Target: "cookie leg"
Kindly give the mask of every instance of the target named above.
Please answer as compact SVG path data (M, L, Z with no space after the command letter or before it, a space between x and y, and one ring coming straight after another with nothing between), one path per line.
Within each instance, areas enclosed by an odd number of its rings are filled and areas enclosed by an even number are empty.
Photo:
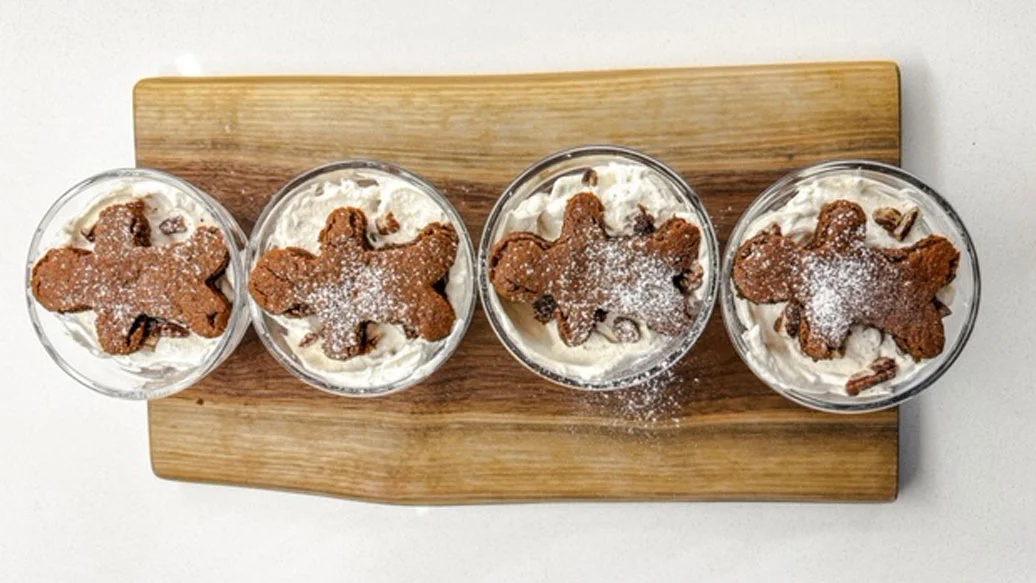
M577 346L583 344L590 336L594 328L596 321L594 312L589 310L570 309L564 305L559 305L556 314L558 325L558 331L561 339L567 346Z
M420 337L430 341L440 340L449 335L452 330L455 317L454 310L447 300L437 293L430 289L419 294L413 305L398 323L404 326L414 328Z
M916 315L902 326L889 332L901 350L908 353L916 361L937 356L942 352L944 345L944 331L941 314L935 304L931 303L920 310Z
M815 360L828 359L836 357L844 345L849 332L848 324L843 328L824 335L817 332L808 310L803 310L799 328L799 340L802 351Z
M231 310L231 304L221 293L206 286L202 286L184 293L178 301L182 319L192 331L204 337L210 338L219 336L226 328Z
M147 317L142 314L125 314L102 308L97 311L97 317L95 326L99 344L104 351L110 354L129 354L137 351L143 345L147 332Z
M368 334L368 323L364 322L354 324L347 322L331 324L326 323L320 332L324 338L322 345L323 351L328 357L339 360L345 360L370 351L373 347L373 343Z

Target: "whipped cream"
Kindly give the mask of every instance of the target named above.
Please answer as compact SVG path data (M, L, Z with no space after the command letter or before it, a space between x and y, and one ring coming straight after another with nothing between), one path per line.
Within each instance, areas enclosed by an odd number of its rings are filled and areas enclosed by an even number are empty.
M151 244L155 246L186 240L201 226L219 226L211 214L193 197L178 188L155 180L135 179L105 185L106 193L91 200L54 234L46 248L69 246L93 250L93 244L84 236L96 223L101 212L109 206L138 200L144 202L151 229ZM133 353L125 355L110 355L100 348L95 329L96 312L90 310L67 314L55 314L61 321L67 334L77 343L99 358L110 359L126 372L144 377L153 378L194 368L205 362L217 348L221 337L206 338L192 332L186 337L162 337L153 347L145 346ZM186 232L165 235L159 228L159 223L173 216L183 216ZM218 283L225 296L232 301L234 297L232 276L228 270Z
M597 185L585 185L580 174L558 177L549 191L532 194L507 213L494 237L495 242L513 232L527 231L552 241L560 236L566 205L577 194L588 191L594 193L604 205L605 231L612 236L634 235L634 224L642 209L659 225L672 218L680 218L702 229L690 206L680 198L669 181L648 167L624 163L610 163L592 168L597 175ZM592 381L604 379L617 372L630 370L652 357L663 353L675 338L656 333L639 321L640 340L626 344L611 338L612 315L598 325L586 342L577 346L568 346L561 340L555 319L545 324L536 320L531 306L503 300L494 292L490 295L493 307L507 315L500 320L503 330L525 354L542 366L568 377ZM711 276L707 259L708 240L703 236L700 245L698 263L704 270L703 284L691 296L700 303Z
M831 393L848 397L844 384L852 375L867 369L874 360L883 357L893 358L899 368L894 381L883 383L862 391L856 398L890 394L892 382L900 383L912 377L925 362L918 363L899 350L891 336L883 335L878 329L853 325L841 358L815 361L801 351L798 340L774 329L774 323L787 303L755 304L740 297L735 291L735 311L745 330L741 335L751 352L750 356L766 370L774 380L803 392L817 394ZM779 226L783 234L800 242L807 240L815 229L820 211L825 204L838 200L848 200L860 205L867 215L866 240L868 245L887 248L908 246L932 233L922 213L904 240L898 241L872 219L874 211L882 207L891 207L904 212L916 206L910 201L919 199L921 193L908 189L904 191L851 172L810 180L800 185L795 195L781 208L767 212L751 222L745 233L746 240L775 224ZM939 292L939 300L950 307L953 297L952 284Z
M348 387L375 387L397 382L414 375L423 376L439 364L432 360L453 335L466 328L467 307L472 300L471 257L461 226L454 224L439 203L404 180L383 173L372 174L369 180L318 181L293 194L282 208L277 209L278 217L273 231L265 242L264 251L274 248L297 247L319 254L318 236L331 212L341 207L353 207L363 211L368 221L368 236L374 248L412 241L424 227L432 223L452 224L461 238L455 261L448 274L444 293L457 315L450 338L432 342L419 337L408 339L400 326L377 323L371 324L369 330L378 340L371 352L343 360L329 358L323 351L319 341L300 348L303 338L321 327L316 317L298 318L266 314L280 329L284 342L305 368L338 385ZM378 234L376 222L391 213L399 225L398 231L384 235Z

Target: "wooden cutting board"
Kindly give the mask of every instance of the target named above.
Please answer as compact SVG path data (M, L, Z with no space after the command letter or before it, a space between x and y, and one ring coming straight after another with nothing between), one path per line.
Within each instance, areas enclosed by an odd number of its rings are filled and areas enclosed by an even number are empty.
M480 310L457 354L422 386L382 399L354 399L331 396L296 381L277 365L251 332L226 364L192 390L148 404L153 471L160 477L308 491L383 502L434 504L571 499L626 500L893 500L897 494L898 416L894 410L853 417L813 412L777 396L756 380L734 353L716 309L704 335L670 380L619 393L590 394L552 386L518 365L497 341ZM723 241L751 198L792 168L832 158L868 158L898 164L900 153L899 81L894 63L874 62L467 77L329 77L144 79L134 90L137 163L175 173L219 198L249 230L267 200L292 176L327 161L357 156L394 161L426 177L446 193L464 217L476 243L495 198L517 173L543 156L573 145L611 143L637 148L670 164L701 194Z

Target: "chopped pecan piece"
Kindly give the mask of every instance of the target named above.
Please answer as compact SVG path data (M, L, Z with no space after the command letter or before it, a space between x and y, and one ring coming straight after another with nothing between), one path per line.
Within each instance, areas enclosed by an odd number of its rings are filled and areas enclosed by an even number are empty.
M898 371L898 367L893 359L886 357L876 359L870 366L868 370L861 371L850 377L846 384L847 393L851 396L858 395L861 391L879 384L890 380L895 377Z

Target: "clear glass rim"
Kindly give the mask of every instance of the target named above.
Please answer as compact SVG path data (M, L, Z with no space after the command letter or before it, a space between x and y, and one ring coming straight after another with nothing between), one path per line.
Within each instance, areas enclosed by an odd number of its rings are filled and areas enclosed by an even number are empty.
M347 170L369 170L378 171L411 183L435 201L444 211L457 230L462 248L466 250L468 273L474 273L474 251L469 232L462 217L448 198L426 179L396 164L379 160L360 158L351 158L327 163L305 171L290 180L268 202L256 222L249 240L246 264L249 273L262 253L260 237L268 222L275 219L275 210L283 200L298 194L297 190L307 183L324 175ZM405 390L426 380L453 356L467 332L473 318L476 301L474 288L472 289L462 314L457 314L461 325L452 331L441 351L434 357L438 362L435 366L400 380L367 388L362 391L337 385L294 363L289 355L284 353L272 338L265 320L265 312L252 297L250 293L246 293L253 324L262 343L274 359L293 376L313 387L334 395L358 398L373 398L385 396Z
M488 216L479 245L478 268L478 289L483 309L496 336L512 356L528 369L544 379L569 388L590 391L606 391L627 388L643 383L671 368L684 358L700 337L711 316L719 286L719 254L718 241L711 218L696 191L674 170L656 158L627 147L603 144L579 146L562 150L546 156L525 169L506 187ZM650 368L635 374L607 380L589 380L561 374L540 364L525 354L506 332L500 315L493 306L491 294L496 294L489 281L488 262L494 236L507 204L528 181L557 163L573 159L599 155L623 158L645 166L658 173L675 186L677 193L696 215L707 249L707 258L712 275L703 295L699 312L692 326L684 335L678 348Z
M246 307L245 278L242 253L235 242L245 242L245 236L235 219L218 201L205 192L175 175L156 169L139 167L108 170L86 178L66 191L53 203L37 226L28 249L25 272L26 298L30 319L37 336L50 358L68 375L84 386L104 395L127 400L150 400L172 395L193 385L217 368L242 340L249 316ZM234 299L226 328L214 350L191 374L177 382L150 389L122 390L92 379L81 373L63 357L50 341L42 325L39 306L32 294L31 281L33 266L38 257L43 234L63 207L84 190L101 182L122 179L135 179L152 180L177 188L195 199L214 218L226 241L230 257L227 268L235 279Z
M779 394L801 405L817 410L835 413L863 413L891 408L916 396L936 382L956 361L970 338L978 314L981 292L981 281L977 253L970 235L957 213L945 198L918 177L898 167L870 160L849 159L828 161L797 169L785 175L762 192L740 216L728 239L722 265L720 303L726 331L739 356L758 378ZM734 256L751 221L789 186L825 173L864 170L886 175L905 182L933 201L947 216L959 233L965 247L964 254L972 270L974 292L971 304L960 333L943 361L919 378L913 386L878 400L849 403L837 403L770 381L754 360L736 328L740 323L737 317L731 280Z

